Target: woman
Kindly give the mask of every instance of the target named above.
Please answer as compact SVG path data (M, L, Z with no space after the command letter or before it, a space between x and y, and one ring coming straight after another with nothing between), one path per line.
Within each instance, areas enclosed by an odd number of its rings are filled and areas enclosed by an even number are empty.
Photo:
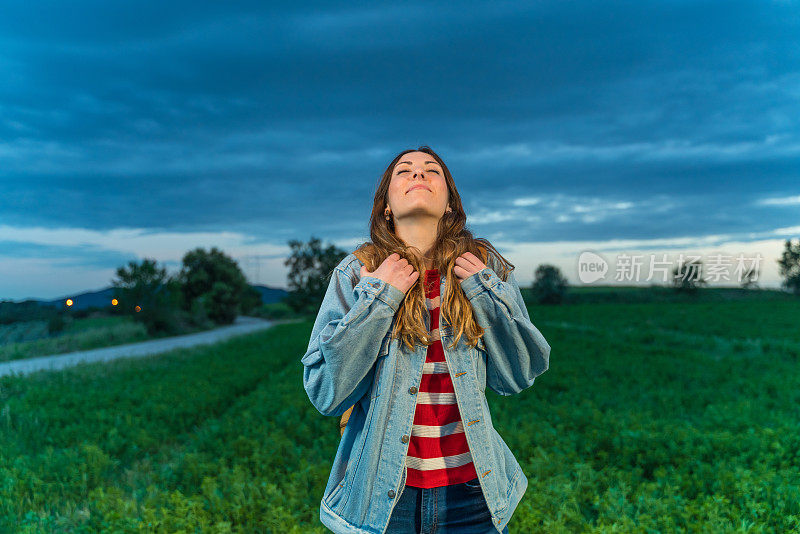
M322 304L303 363L305 390L321 414L343 415L344 431L320 509L321 521L335 532L454 532L467 533L508 532L508 522L528 483L507 446L494 430L482 390L486 385L502 395L517 394L548 368L550 347L530 320L510 265L485 239L475 239L465 227L466 218L452 178L443 161L428 146L402 152L390 163L376 192L371 221L371 240L339 263Z

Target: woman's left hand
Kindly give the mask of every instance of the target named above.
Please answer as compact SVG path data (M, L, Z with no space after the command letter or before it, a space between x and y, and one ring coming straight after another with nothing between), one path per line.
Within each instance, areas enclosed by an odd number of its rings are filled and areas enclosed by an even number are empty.
M459 280L459 284L471 276L483 270L487 266L476 256L470 252L467 252L456 258L453 271L455 275Z

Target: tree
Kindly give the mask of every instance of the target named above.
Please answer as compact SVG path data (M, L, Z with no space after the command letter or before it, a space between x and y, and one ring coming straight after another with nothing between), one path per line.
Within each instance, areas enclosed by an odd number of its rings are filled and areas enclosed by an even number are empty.
M546 304L560 304L564 299L568 285L568 281L562 274L558 267L550 264L544 264L537 267L534 282L532 288L534 297L536 302Z
M285 301L295 312L314 314L318 309L322 301L334 269L343 258L347 256L347 252L332 245L322 249L321 240L312 236L308 243L303 243L297 240L290 240L289 244L292 251L289 257L283 263L289 267L288 281L289 291Z
M144 323L148 331L152 335L159 332L170 332L174 326L173 313L179 302L179 295L175 295L174 286L170 284L165 268L158 266L156 260L144 258L141 263L130 261L127 267L119 267L116 272L117 278L111 281L114 291L114 296L118 299L120 309Z
M741 278L740 285L742 289L758 289L757 274L757 269L753 266L744 271Z
M694 293L702 285L707 285L707 281L702 277L702 269L703 265L700 260L693 260L680 264L673 269L672 274L672 286L679 292Z
M246 308L252 303L251 288L236 261L214 246L209 252L199 247L186 253L182 260L183 266L178 276L183 296L184 309L190 310L196 315L199 310L217 324L231 324L243 308L243 302Z
M781 258L777 260L780 267L780 273L784 278L782 286L796 295L800 295L800 240L795 244L789 238L785 242L785 249L782 254Z
M262 304L262 297L260 292L251 285L248 285L244 293L241 297L240 308L242 314L247 315L253 310L261 306Z

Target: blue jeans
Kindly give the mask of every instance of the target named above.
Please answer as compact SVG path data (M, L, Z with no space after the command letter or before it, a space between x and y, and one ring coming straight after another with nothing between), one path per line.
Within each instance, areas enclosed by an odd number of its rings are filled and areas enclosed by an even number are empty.
M470 534L497 534L478 480L477 478L464 483L428 489L405 485L392 512L386 534L445 534L449 533ZM508 534L508 526L503 529L503 534Z

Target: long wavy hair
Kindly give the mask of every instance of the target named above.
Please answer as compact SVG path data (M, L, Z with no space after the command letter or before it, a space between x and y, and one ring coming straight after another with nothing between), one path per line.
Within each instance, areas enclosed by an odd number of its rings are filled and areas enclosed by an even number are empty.
M404 150L395 157L385 170L376 190L370 221L370 241L362 244L353 252L371 273L390 255L396 253L407 260L420 275L414 285L409 289L396 314L396 321L392 333L393 338L400 339L410 350L417 343L427 346L434 342L427 329L425 319L428 313L424 288L425 259L418 247L408 245L396 235L393 218L387 221L383 212L388 204L388 190L395 166L403 155L417 151L426 153L433 157L442 168L448 189L451 212L445 212L439 221L436 240L427 256L440 274L444 273L446 277L444 293L441 297L440 313L452 327L454 336L453 347L465 335L467 345L474 347L485 330L474 320L470 303L460 285L460 281L453 273L456 258L468 251L473 253L496 272L504 282L514 267L484 238L475 238L466 227L466 217L460 197L449 169L438 155L428 145L414 149Z

